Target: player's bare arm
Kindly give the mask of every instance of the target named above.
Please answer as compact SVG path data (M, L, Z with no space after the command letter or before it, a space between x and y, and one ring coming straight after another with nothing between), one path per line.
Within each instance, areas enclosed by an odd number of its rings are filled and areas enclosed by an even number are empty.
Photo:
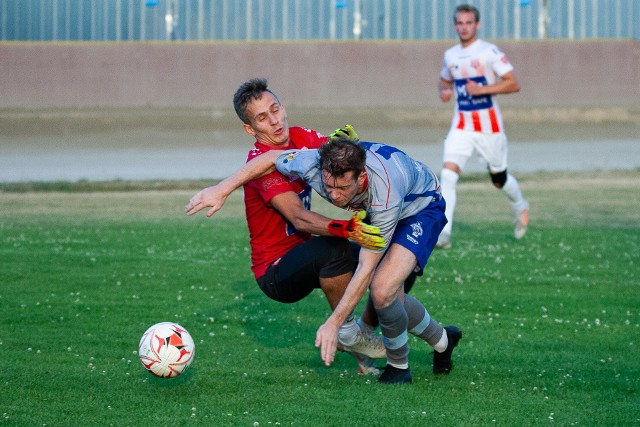
M466 89L469 94L473 96L484 95L506 94L519 92L520 86L513 71L510 71L502 76L500 81L491 85L479 85L475 82L471 80L467 80Z
M446 102L450 101L453 96L453 81L446 80L441 78L440 80L439 87L439 93L441 101L446 103Z
M315 345L320 348L322 361L328 366L334 361L338 339L338 330L340 326L353 311L364 295L372 280L377 266L385 252L373 252L366 250L360 251L359 262L355 272L343 296L331 315L323 325L317 330Z
M357 213L349 220L338 220L328 218L318 213L305 209L302 203L295 193L291 192L287 192L275 196L271 201L272 206L276 209L298 230L321 236L333 236L346 238L363 247L375 250L379 249L384 246L384 239L380 234L380 230L376 227L362 222L363 216L359 217Z
M317 235L331 236L328 230L328 226L331 220L323 215L305 209L299 197L293 192L287 192L277 195L271 199L271 205L276 209L298 230Z
M185 209L186 215L192 215L206 208L210 208L205 216L210 217L222 208L228 196L238 188L252 180L258 178L274 171L276 158L282 153L278 150L273 150L259 156L246 163L243 167L231 176L222 181L218 184L204 189L199 192L191 198Z

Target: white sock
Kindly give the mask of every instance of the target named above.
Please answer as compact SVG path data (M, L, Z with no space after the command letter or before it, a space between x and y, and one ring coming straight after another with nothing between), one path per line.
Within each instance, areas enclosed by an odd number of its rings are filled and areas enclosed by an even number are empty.
M342 344L347 346L355 344L357 337L359 331L360 333L360 328L353 315L352 315L339 327L339 340Z
M508 174L507 179L502 189L506 194L512 209L514 215L522 211L527 207L520 188L517 179L510 174Z
M436 345L434 345L434 350L440 353L444 352L447 349L448 345L448 337L446 329L443 329L443 331L442 335L440 339Z
M395 363L387 362L387 364L396 368L401 369L407 369L409 368L409 364L407 363L399 364Z
M459 175L450 169L443 168L441 172L440 182L441 184L441 193L446 203L445 215L448 221L443 230L442 233L451 235L455 207L456 205L456 186L459 179Z

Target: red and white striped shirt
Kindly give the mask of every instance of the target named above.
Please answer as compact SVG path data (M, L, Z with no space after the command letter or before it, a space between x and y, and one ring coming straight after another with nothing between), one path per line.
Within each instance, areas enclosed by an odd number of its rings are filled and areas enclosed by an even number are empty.
M490 85L496 82L497 76L501 76L513 70L513 66L508 60L503 52L495 45L479 39L464 49L460 43L445 52L443 67L440 74L441 79L454 82L456 97L456 105L451 128L486 133L493 133L504 132L502 117L497 101L490 95L470 96L466 90L466 82L471 79L480 85Z

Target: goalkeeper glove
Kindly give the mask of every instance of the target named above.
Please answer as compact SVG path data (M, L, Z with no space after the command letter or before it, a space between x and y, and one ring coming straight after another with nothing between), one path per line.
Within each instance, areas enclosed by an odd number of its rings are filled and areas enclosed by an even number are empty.
M354 215L350 220L333 220L329 222L328 230L332 235L350 239L361 246L372 250L376 250L384 248L385 244L384 238L380 234L379 228L362 222L366 215L366 211L362 210Z
M358 140L358 136L355 130L350 124L346 124L344 128L339 128L334 131L329 137L329 141L342 137L347 139L350 141L355 142Z

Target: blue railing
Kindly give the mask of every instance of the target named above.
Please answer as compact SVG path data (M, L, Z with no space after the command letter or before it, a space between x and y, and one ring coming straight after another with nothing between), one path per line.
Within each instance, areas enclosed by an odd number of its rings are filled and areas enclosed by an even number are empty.
M151 40L335 40L362 39L395 40L430 39L455 39L452 24L453 9L462 1L438 0L0 0L0 39L6 41L106 41ZM468 0L481 11L481 37L492 39L588 39L611 38L640 39L640 2L636 0Z

